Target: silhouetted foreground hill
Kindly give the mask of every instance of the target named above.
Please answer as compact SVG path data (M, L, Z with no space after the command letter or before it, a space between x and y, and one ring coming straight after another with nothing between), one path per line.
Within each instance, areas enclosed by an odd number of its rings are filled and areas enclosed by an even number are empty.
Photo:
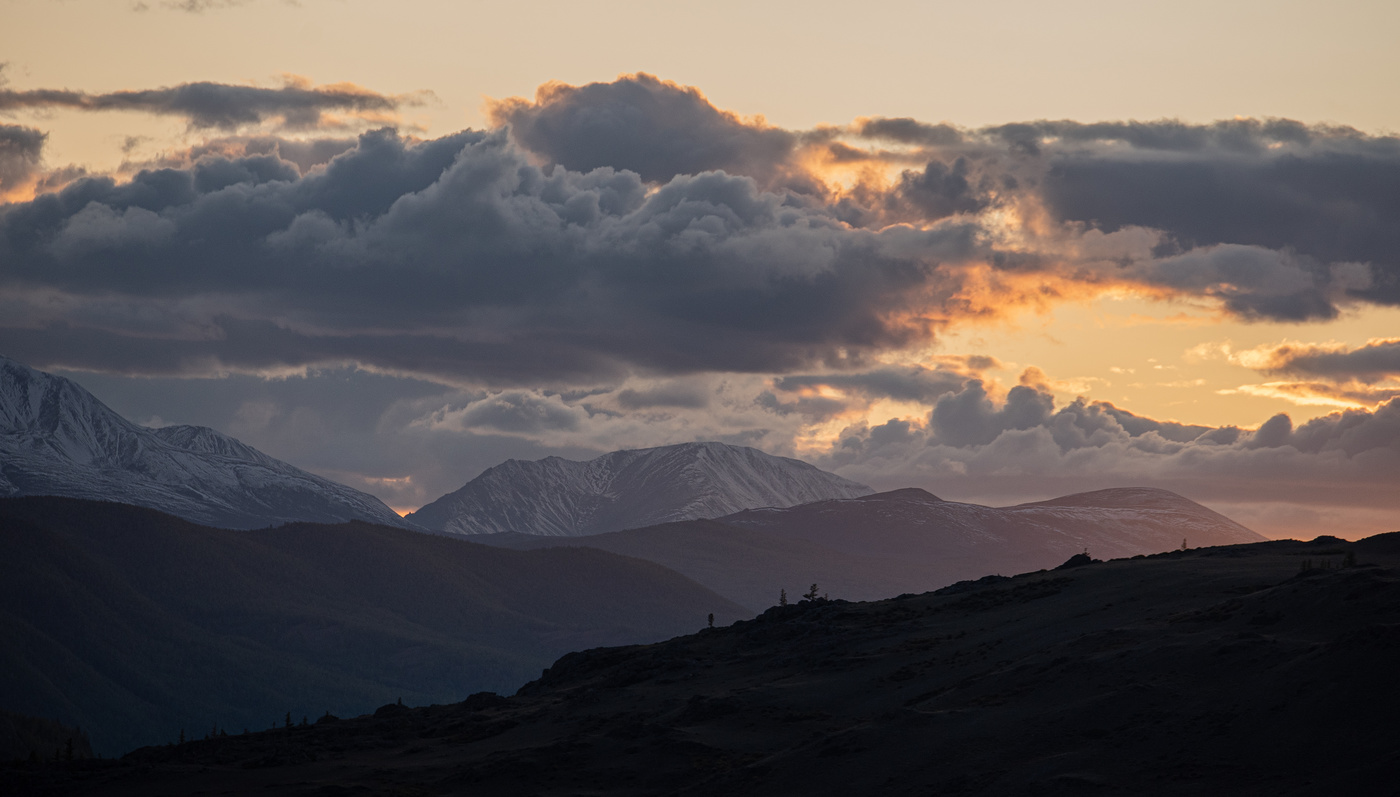
M815 581L833 598L867 601L938 588L959 580L1052 567L1087 549L1094 557L1109 558L1158 553L1180 547L1184 538L1193 547L1251 542L1265 539L1226 517L1170 491L1130 487L1083 493L1040 503L1001 508L945 501L924 490L911 488L847 499L819 501L792 507L749 510L712 520L680 522L584 537L564 538L514 534L487 535L478 539L487 544L519 549L585 545L662 564L757 612L777 602L780 587L794 597Z
M0 762L17 761L60 761L92 758L93 754L88 738L80 729L68 727L51 720L4 711L0 711Z
M1323 537L1311 543L1281 541L1181 552L963 583L929 594L863 604L818 601L774 608L753 620L652 645L586 651L565 656L511 699L481 694L456 705L409 709L391 705L357 719L137 751L120 761L10 769L4 773L14 791L74 794L300 794L887 795L978 794L1320 795L1393 793L1400 760L1395 664L1400 646L1400 537L1389 535L1353 544Z
M709 612L722 624L751 614L669 569L595 550L507 551L417 532L356 522L340 525L297 524L269 530L231 531L202 527L145 508L61 498L0 499L0 707L83 727L99 752L111 754L175 739L182 730L193 739L218 726L233 732L331 712L353 715L401 697L410 704L454 701L481 690L513 690L566 651L600 645L659 640L704 627Z

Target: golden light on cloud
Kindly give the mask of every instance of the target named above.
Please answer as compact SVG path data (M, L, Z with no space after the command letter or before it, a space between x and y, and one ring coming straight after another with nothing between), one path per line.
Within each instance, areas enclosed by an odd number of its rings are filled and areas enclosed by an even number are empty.
M1255 385L1244 385L1231 389L1223 389L1216 391L1221 395L1229 395L1242 394L1266 398L1280 399L1296 405L1325 407L1343 409L1365 409L1371 407L1366 403L1325 394L1326 386L1288 382L1272 382Z

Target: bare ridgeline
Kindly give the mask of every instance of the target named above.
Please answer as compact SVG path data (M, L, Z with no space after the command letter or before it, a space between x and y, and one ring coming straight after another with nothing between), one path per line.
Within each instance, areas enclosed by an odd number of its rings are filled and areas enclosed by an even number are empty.
M405 521L365 495L296 469L209 429L145 429L121 418L71 381L0 362L0 508L0 619L6 629L0 699L8 764L0 768L0 792L69 794L248 793L695 794L1316 794L1389 792L1400 763L1395 664L1400 656L1400 536L1272 542L1185 498L1159 489L1110 489L1002 509L950 502L917 488L882 493L753 449L705 443L609 454L592 461L506 462Z

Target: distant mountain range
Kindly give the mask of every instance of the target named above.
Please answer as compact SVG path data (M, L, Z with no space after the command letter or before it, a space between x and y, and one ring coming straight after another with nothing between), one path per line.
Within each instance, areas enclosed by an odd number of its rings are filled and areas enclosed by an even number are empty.
M268 530L226 530L199 526L156 511L127 505L52 497L0 498L0 708L81 727L104 755L207 733L215 723L233 733L307 716L358 714L401 698L411 706L454 701L481 690L512 691L565 652L599 646L656 641L705 627L709 613L724 625L751 614L679 574L649 562L589 549L520 552L496 549L456 539L360 522L337 525L294 524Z
M836 498L852 498L873 492L870 488L835 475L798 460L774 456L752 448L707 442L618 451L584 462L552 457L532 462L511 460L489 469L459 489L406 516L409 521L427 530L450 534L471 535L510 532L550 536L583 536L676 521L716 517L758 507L783 507Z
M747 510L713 520L680 522L579 538L564 538L506 534L478 538L489 544L526 550L559 545L587 546L657 562L692 578L728 598L759 612L777 602L781 588L794 600L814 582L829 596L852 600L872 600L939 588L954 582L998 573L1008 575L1057 566L1073 555L1087 551L1095 558L1120 558L1178 549L1255 542L1265 538L1229 519L1170 491L1132 488L1104 490L1002 509L944 501L921 489L905 489L854 498L814 502L790 508Z
M337 523L355 519L453 535L517 532L544 535L581 535L726 514L759 507L786 507L807 502L869 494L870 488L820 470L807 463L721 443L695 443L613 452L583 463L552 457L533 462L511 460L489 469L459 489L402 518L375 497L292 466L213 429L195 426L143 427L123 418L73 381L0 357L0 496L55 495L127 503L154 508L196 522L224 528L257 528L298 521Z
M0 496L55 495L126 503L155 508L195 522L226 528L256 528L296 521L339 522L355 519L404 526L400 517L375 497L291 466L214 430L198 426L143 427L126 420L71 380L36 370L0 356Z

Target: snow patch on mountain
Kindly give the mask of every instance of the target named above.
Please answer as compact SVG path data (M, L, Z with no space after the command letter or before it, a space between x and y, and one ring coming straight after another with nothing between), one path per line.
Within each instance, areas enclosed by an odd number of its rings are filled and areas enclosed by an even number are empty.
M55 495L147 506L204 524L228 528L255 528L295 521L338 522L354 519L404 526L402 519L377 498L286 464L211 428L178 425L151 430L126 420L71 380L36 370L0 356L0 496Z
M511 460L489 469L459 489L411 513L406 519L426 529L453 534L470 535L512 531L538 535L582 536L675 521L715 517L750 508L783 507L835 498L853 498L872 493L871 489L798 460L774 456L752 448L709 442L612 452L589 461L576 461L553 457L531 462Z

